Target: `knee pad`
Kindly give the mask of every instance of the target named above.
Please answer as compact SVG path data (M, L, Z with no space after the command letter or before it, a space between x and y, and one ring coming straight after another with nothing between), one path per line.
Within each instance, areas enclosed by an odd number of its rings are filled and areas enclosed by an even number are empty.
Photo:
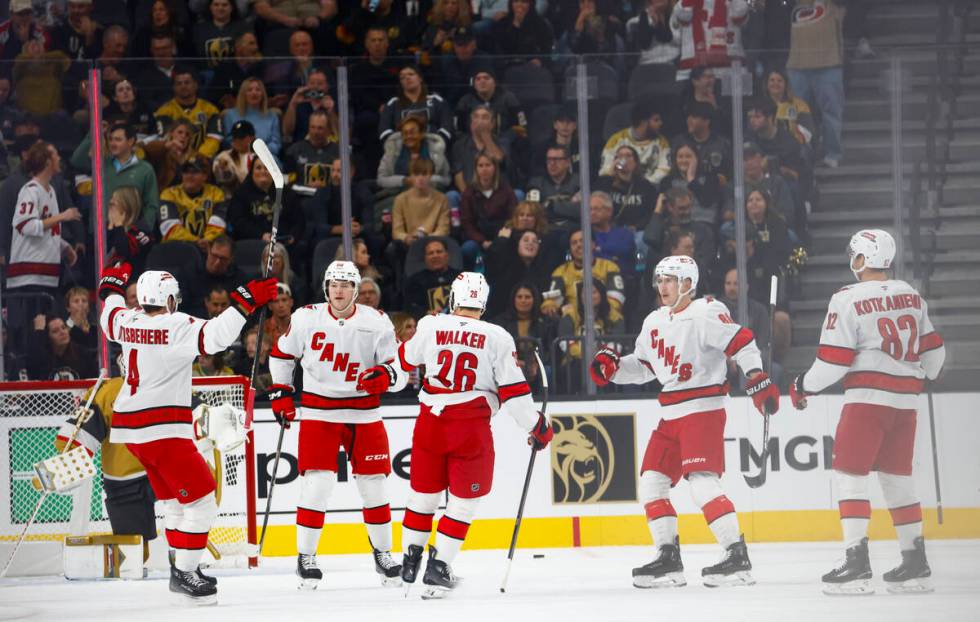
M409 509L418 514L423 514L432 515L438 509L441 493L422 493L412 490L409 494L406 506Z
M204 532L209 531L218 513L218 507L215 494L212 492L193 502L183 506L183 522L181 530L185 531Z
M301 481L300 502L301 506L312 510L325 511L327 506L327 502L338 477L336 472L327 470L309 470L299 477Z
M689 474L687 479L689 483L693 500L699 508L703 506L710 501L724 495L724 492L720 484L720 480L717 474L710 472L695 472Z
M886 504L888 508L899 508L915 504L919 502L918 498L915 491L914 481L911 476L902 476L879 472L878 476Z
M671 479L664 474L656 471L646 471L641 474L639 486L639 494L641 503L645 504L660 499L668 499L671 486Z
M167 529L176 529L180 521L183 517L183 507L176 499L161 500L160 503L164 519L164 524Z
M375 475L355 476L355 481L362 499L364 507L375 507L388 504L389 500L387 495L386 488L387 476L379 474Z
M449 498L446 510L444 515L460 522L471 523L477 507L479 504L479 498L469 498L465 499L449 494Z
M837 486L838 496L838 501L845 500L867 500L869 496L867 475L857 475L835 470L832 475Z

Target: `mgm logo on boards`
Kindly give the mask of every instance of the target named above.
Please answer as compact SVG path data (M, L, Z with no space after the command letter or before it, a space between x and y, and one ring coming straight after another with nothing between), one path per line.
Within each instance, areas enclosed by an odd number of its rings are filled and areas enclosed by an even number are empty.
M553 502L557 504L569 504L636 501L637 479L635 417L633 413L620 414L574 415L553 415L551 419L555 428L555 436L551 446Z

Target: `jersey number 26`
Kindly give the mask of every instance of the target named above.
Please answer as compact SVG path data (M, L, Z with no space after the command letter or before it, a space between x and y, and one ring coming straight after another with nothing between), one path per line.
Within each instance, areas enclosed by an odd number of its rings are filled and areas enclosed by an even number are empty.
M478 360L475 354L468 352L461 352L454 358L454 353L449 350L441 350L437 356L437 363L440 367L436 377L445 388L450 388L455 392L471 391L476 381L476 371Z

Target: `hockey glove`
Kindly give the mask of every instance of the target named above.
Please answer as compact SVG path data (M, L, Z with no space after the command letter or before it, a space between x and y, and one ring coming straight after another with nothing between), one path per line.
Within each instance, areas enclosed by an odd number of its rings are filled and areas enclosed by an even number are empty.
M269 278L267 279L250 281L246 284L238 287L231 295L232 300L240 312L246 317L269 302L275 299L277 295L277 282L275 278Z
M528 440L529 445L536 451L544 449L554 437L554 430L551 423L543 414L539 412L539 417L537 422L531 431Z
M803 389L804 381L804 375L802 374L794 379L790 386L790 395L793 406L798 410L803 410L807 408L807 398L810 394Z
M391 365L387 364L383 364L368 369L361 373L357 381L356 389L360 391L364 391L371 395L379 395L387 392L389 388L395 381L395 372Z
M270 386L267 394L267 398L271 403L272 410L276 419L284 428L288 429L291 422L296 418L296 410L293 399L293 388L288 385L276 384Z
M110 295L116 294L124 296L127 285L132 272L132 268L130 264L126 262L122 262L113 266L104 267L101 277L98 290L99 299L104 300Z
M759 372L749 380L745 387L746 394L751 397L756 407L761 414L773 414L778 413L780 393L778 388L775 384L771 382L769 375L764 372Z
M590 366L590 374L593 381L599 388L607 385L618 370L620 358L618 353L608 348L602 348L595 356Z

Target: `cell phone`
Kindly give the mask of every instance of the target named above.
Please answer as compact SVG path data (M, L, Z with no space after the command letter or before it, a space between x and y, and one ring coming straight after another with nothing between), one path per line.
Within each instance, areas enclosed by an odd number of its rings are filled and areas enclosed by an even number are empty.
M380 0L370 0L368 8L369 11L373 13L376 12L379 6L380 2Z
M327 95L324 91L316 90L308 90L305 94L306 97L310 99L321 99Z

